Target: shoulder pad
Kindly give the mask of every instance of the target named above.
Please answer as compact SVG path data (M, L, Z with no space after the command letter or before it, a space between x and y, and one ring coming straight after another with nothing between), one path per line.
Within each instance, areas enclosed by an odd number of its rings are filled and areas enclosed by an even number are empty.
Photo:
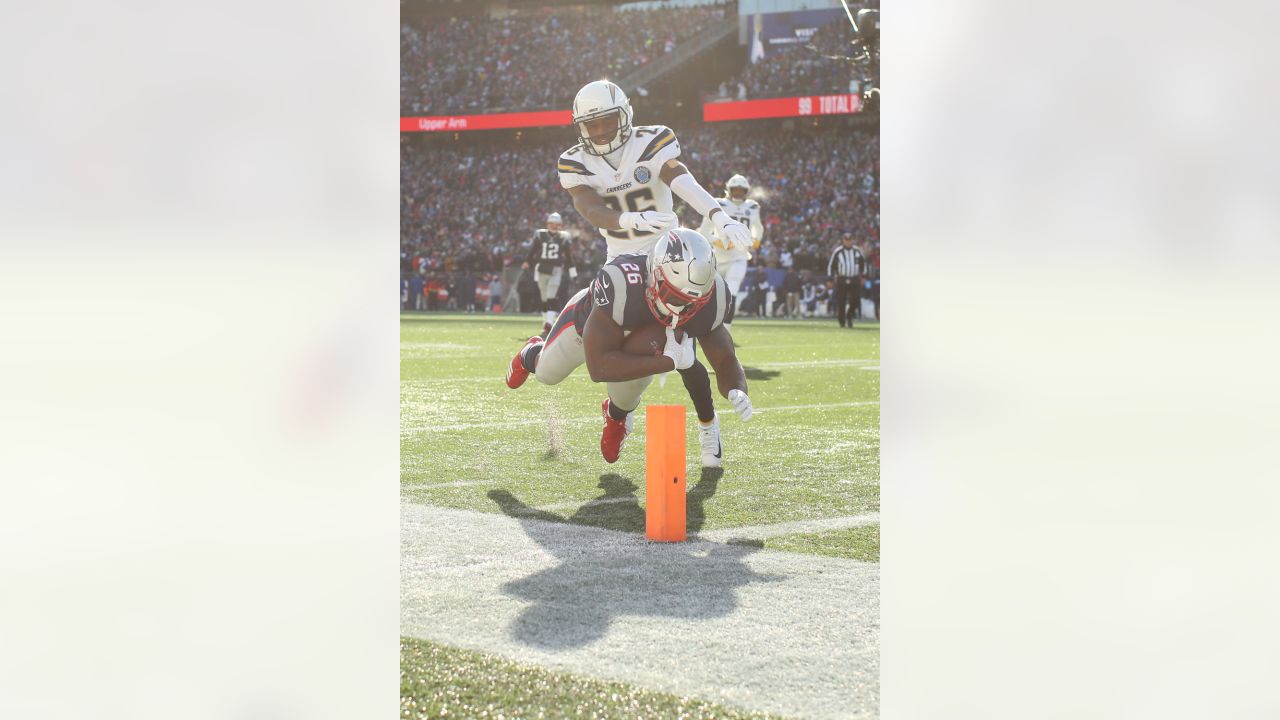
M647 161L651 159L661 150L677 140L675 134L669 127L658 125L653 126L644 126L645 129L651 129L657 132L649 141L645 149L637 159L641 162Z
M577 145L565 152L561 154L557 162L557 172L584 175L592 175L585 165L580 159L575 159L579 156L577 152L581 145Z

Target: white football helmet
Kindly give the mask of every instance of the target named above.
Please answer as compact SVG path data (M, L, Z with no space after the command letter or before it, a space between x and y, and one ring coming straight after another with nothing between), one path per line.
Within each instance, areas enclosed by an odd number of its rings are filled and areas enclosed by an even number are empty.
M612 82L605 80L599 80L587 84L580 89L574 99L572 111L572 118L585 151L598 156L607 154L623 146L631 136L632 128L632 110L628 99L622 89ZM587 122L600 119L616 114L617 118L617 128L612 137L604 143L594 142L586 126Z
M735 188L740 188L744 190L743 198L745 199L750 190L750 185L746 177L740 174L735 174L725 183L727 197L737 200L733 195L732 190Z
M715 290L716 258L710 244L705 237L695 230L684 228L677 228L665 233L648 255L648 279L645 296L651 310L657 319L665 325L677 327L686 323L712 299Z

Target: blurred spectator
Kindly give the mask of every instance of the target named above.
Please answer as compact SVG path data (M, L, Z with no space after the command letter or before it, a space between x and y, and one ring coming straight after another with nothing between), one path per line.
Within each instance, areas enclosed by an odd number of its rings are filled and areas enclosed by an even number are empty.
M808 43L798 43L775 50L759 62L747 64L738 77L729 82L738 86L738 100L773 97L846 93L859 93L864 82L870 81L878 87L878 77L865 61L858 59L860 52L852 44L854 33L848 20L842 13L819 28L811 37ZM853 12L864 7L878 7L878 2L850 5ZM726 93L721 89L720 96L725 97Z
M788 269L784 278L782 285L782 290L785 297L785 316L792 319L800 318L800 280L799 276L794 269Z
M489 282L488 273L503 273L511 256L521 257L520 243L528 241L550 211L559 212L572 239L579 272L578 289L585 286L604 262L605 240L573 210L571 200L556 181L555 158L573 143L572 133L539 133L536 139L467 139L456 142L409 133L401 137L401 274L425 275L444 272L470 274L480 286ZM762 245L752 262L754 268L789 263L794 271L826 275L830 250L847 230L872 249L867 258L873 274L878 274L879 172L879 141L874 132L860 131L838 122L824 122L815 127L806 122L791 131L780 131L778 123L715 124L676 129L683 148L682 159L713 195L722 195L724 183L735 173L745 174L752 183L752 197L760 201L766 230ZM697 227L702 219L676 199L676 209L685 227ZM502 290L519 292L513 273L501 284ZM503 305L502 292L488 298L488 305ZM752 285L744 284L742 293L749 298ZM864 177L874 178L868 191Z
M412 305L410 309L416 310L420 310L424 309L424 282L421 275L417 273L413 273L409 280L409 296L412 300Z
M504 110L530 110L569 107L574 94L586 82L603 77L619 79L715 25L736 21L722 4L691 7L666 7L659 9L622 9L594 6L570 6L512 11L503 18L461 17L404 18L401 25L401 115L465 114Z
M501 310L501 300L503 292L503 285L499 277L495 275L490 282L489 285L490 311L497 312Z

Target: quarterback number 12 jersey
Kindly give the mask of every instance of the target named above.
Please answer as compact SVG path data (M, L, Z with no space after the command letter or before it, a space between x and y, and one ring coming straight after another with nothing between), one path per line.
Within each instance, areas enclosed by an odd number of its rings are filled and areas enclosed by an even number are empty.
M540 229L536 232L527 260L530 264L538 266L538 272L549 275L555 267L566 267L574 263L571 256L569 236L567 232L561 231L552 232L545 229Z
M659 178L660 169L667 161L680 156L680 146L673 131L664 125L636 126L627 142L619 149L603 157L584 152L581 142L560 155L557 166L560 183L566 189L581 185L588 186L602 198L607 206L618 212L639 212L650 210L674 212L670 187ZM660 238L660 233L642 233L626 230L601 230L606 240L610 259L620 254L647 251Z

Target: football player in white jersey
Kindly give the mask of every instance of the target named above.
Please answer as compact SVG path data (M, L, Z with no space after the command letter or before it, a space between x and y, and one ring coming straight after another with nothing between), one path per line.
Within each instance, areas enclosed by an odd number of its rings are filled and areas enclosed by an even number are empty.
M633 113L628 98L619 86L605 79L584 85L573 100L572 115L579 142L559 156L557 167L560 183L571 195L576 211L599 230L607 242L607 262L624 253L649 253L666 231L678 226L678 217L673 213L673 192L734 244L746 247L751 243L748 227L730 217L678 159L682 151L673 130L662 125L633 126ZM704 365L695 359L690 368L678 370L698 414L704 460L723 451L708 373ZM635 407L618 409L630 413Z
M719 232L712 222L705 220L698 231L712 240L712 246L717 259L717 269L736 298L739 298L739 289L746 273L747 263L752 256L752 251L758 250L763 236L764 228L761 219L761 210L758 202L747 197L750 191L750 185L746 177L736 173L726 183L726 197L717 200L719 205L729 217L750 228L751 246L740 246L731 238Z

